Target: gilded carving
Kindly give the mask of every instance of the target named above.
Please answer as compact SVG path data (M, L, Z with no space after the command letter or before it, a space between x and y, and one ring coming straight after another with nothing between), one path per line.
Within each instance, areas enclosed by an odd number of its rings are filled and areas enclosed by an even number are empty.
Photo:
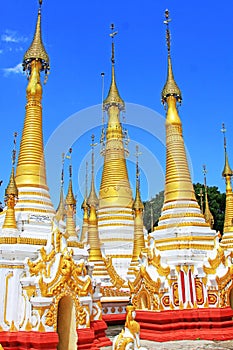
M35 262L31 261L28 259L27 264L28 262L29 271L31 275L31 276L38 275L38 274L43 275L46 277L50 277L50 272L51 266L55 260L55 254L56 254L54 249L48 254L47 254L45 249L43 246L40 250L40 254L41 258L39 261Z
M175 306L179 306L179 295L178 284L176 281L173 285L173 301Z
M148 263L153 265L157 270L159 275L162 276L168 277L166 276L168 276L170 272L170 268L169 266L165 267L162 267L161 264L161 257L159 254L158 256L154 255L152 260L148 259Z
M170 299L169 295L165 295L162 299L161 301L165 307L167 307L171 304L172 304L170 301Z
M66 247L62 255L61 254L57 273L53 281L49 283L44 282L42 275L39 280L39 284L41 291L42 296L53 296L58 295L67 288L73 291L80 296L86 296L93 293L92 285L90 276L87 275L87 272L83 261L77 264L76 265L72 257L73 252L71 250L70 253Z
M208 303L211 305L215 305L217 303L218 299L217 295L214 293L208 293Z
M78 309L78 321L79 325L86 325L87 319L87 315L86 310L82 307L80 306Z
M120 289L126 282L125 280L118 275L113 265L112 264L112 258L110 257L106 257L108 258L103 258L107 270L111 280L112 285L118 289Z
M196 296L196 301L198 305L202 305L204 302L203 288L203 284L202 283L199 279L195 279Z
M8 297L8 293L9 279L13 277L13 273L11 270L11 273L10 271L6 277L5 285L5 289L4 306L4 323L8 326L10 326L10 322L7 319L7 315L6 317L7 311Z
M55 323L56 325L56 320L54 316L55 316L55 307L53 303L48 311L47 311L45 324L49 326L50 327L52 327Z
M226 261L224 253L224 251L220 246L216 253L216 255L214 259L208 259L208 264L209 262L210 267L208 267L204 265L203 269L206 274L216 274L216 269L220 266L221 262L225 267L226 265Z
M224 307L228 305L226 305L227 303L227 298L226 298L227 296L226 291L225 289L221 289L219 293L220 295L220 307Z
M100 290L101 294L105 297L107 297L122 296L129 297L130 295L129 291L125 290L127 291L123 290L117 289L113 287L101 287Z

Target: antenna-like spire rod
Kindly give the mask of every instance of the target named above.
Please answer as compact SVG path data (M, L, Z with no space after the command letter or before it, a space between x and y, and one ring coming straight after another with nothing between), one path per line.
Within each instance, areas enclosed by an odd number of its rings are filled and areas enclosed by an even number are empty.
M104 81L105 73L103 72L101 72L102 82L102 87L101 100L101 104L103 107L104 95ZM104 115L104 108L102 108L102 124L103 126L105 122Z
M137 186L139 187L140 176L139 163L139 157L142 153L143 152L139 152L139 147L140 146L136 145L136 154L135 152L136 160L136 176Z
M139 147L140 146L136 145L136 154L135 152L136 160L136 191L135 198L133 206L134 211L135 210L143 210L144 208L143 204L141 200L140 193L140 177L139 162L138 160L140 155L143 153L139 152Z
M95 140L95 136L93 133L91 136L92 142L90 146L91 146L92 150L92 176L94 176L94 147L98 144L94 142Z
M226 130L225 125L226 124L222 123L221 133L222 132L224 136L224 150L226 153L226 137L225 133L226 135Z
M91 183L91 187L89 196L87 200L87 204L96 208L97 208L98 204L98 198L96 194L95 188L94 173L94 147L98 144L94 142L95 140L95 135L93 134L92 133L91 138L92 141L90 145L92 150L92 170Z
M207 172L206 165L203 165L203 171L204 179L204 183L205 189L207 185L206 182L206 176Z
M16 140L18 135L17 132L14 132L14 138L13 142L14 146L12 152L12 163L13 167L15 165L16 155Z
M110 35L112 39L112 53L111 60L112 64L115 64L115 54L114 39L115 35L119 32L115 31L114 32L115 27L116 26L112 23L110 27L112 31L110 34Z
M61 186L63 186L64 182L64 165L65 155L66 154L62 153L62 164L61 179Z
M169 26L169 22L172 20L169 18L169 11L167 8L165 11L165 18L164 23L166 26L166 45L167 43L168 56L170 56L171 46L171 38Z
M70 159L69 172L69 176L71 180L72 177L72 165L71 160L72 148L69 148L69 155L66 156L66 158Z
M85 182L85 198L87 198L88 192L88 163L86 160L86 167Z

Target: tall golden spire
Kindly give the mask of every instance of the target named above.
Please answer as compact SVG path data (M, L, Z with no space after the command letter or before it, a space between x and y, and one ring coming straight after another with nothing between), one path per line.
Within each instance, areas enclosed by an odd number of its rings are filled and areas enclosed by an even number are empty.
M98 223L96 211L97 208L92 204L89 204L90 211L88 223L88 243L90 248L89 255L89 261L98 261L102 260L102 254L100 248L100 244L98 232Z
M164 203L158 225L155 229L155 242L158 249L166 251L176 249L202 249L211 250L214 245L214 231L210 230L204 218L196 199L194 190L191 179L185 148L182 129L182 123L178 113L177 103L181 103L182 98L180 90L174 79L172 68L170 48L170 35L169 24L171 20L169 17L169 11L165 10L166 37L168 54L168 70L166 83L162 91L162 101L165 105L167 110L166 121L166 175L165 180ZM190 230L189 236L186 234Z
M104 144L102 141L103 148L104 162L102 175L99 194L98 225L99 238L106 255L112 258L113 266L116 270L116 273L125 279L131 261L133 246L134 225L132 207L133 203L132 192L129 181L125 157L126 153L125 145L126 141L125 136L126 134L122 127L120 119L124 106L124 102L121 98L116 86L115 71L115 52L114 39L117 33L114 30L114 25L111 25L112 32L110 35L112 39L112 55L111 59L112 65L112 79L111 84L107 98L103 102L103 108L108 116L108 121L106 129L106 133L102 133Z
M61 177L61 181L60 198L58 207L56 211L56 215L55 216L58 221L63 220L64 220L65 216L65 208L64 191L64 157L64 152L62 155L62 166Z
M73 237L77 237L75 226L75 221L74 217L76 212L76 201L75 197L73 193L72 182L72 166L70 163L69 168L69 183L68 190L66 198L66 213L67 217L66 224L66 234L68 238ZM70 147L69 153L71 158L71 155L72 149Z
M115 74L115 53L114 38L117 33L114 29L113 23L111 26L112 32L110 35L112 38L112 55L111 59L112 65L112 80L107 98L104 100L103 105L104 110L108 113L108 122L106 134L106 145L104 153L105 157L101 184L100 187L100 207L116 206L131 207L132 205L132 193L129 182L125 158L125 153L123 139L123 132L120 120L120 113L124 108L124 102L120 96L116 85Z
M100 244L98 232L98 223L96 209L97 211L99 201L96 194L94 180L94 146L95 148L96 144L94 141L94 135L92 135L92 141L91 145L92 151L92 171L91 186L90 193L88 198L87 203L89 207L88 231L88 243L90 247L89 257L89 261L97 261L102 260L102 256L100 248Z
M222 174L223 177L225 177L226 187L226 197L225 218L224 223L223 236L220 244L226 248L233 248L233 195L232 191L231 178L233 174L233 172L229 164L227 150L225 132L226 134L226 129L224 124L222 124L222 128L221 131L223 132L224 138L224 149L225 161L224 168Z
M83 210L83 222L81 236L80 241L83 242L85 238L86 234L88 231L88 210L87 197L87 193L88 175L88 162L86 162L86 168L85 189L85 193L83 202L81 207Z
M16 141L17 133L14 133L14 147L12 153L12 169L10 179L7 187L5 191L5 199L7 207L6 213L3 225L3 229L17 229L16 221L15 216L15 212L14 208L18 197L18 190L16 185L14 173L14 169L16 154Z
M132 262L134 262L138 263L138 259L142 249L145 248L144 234L143 229L143 214L144 206L141 199L140 192L140 175L139 171L138 158L140 154L139 151L138 144L136 147L136 191L135 200L133 204L134 216L134 242L133 251Z
M169 11L166 9L165 14L166 34L168 53L168 71L167 80L162 92L162 101L167 105L166 128L166 141L167 149L166 154L167 158L166 165L166 173L165 196L164 203L180 199L196 201L185 151L184 142L182 132L182 125L177 108L177 102L181 102L181 93L173 77L171 59L170 48Z
M44 48L41 38L41 0L40 3L40 7L38 12L38 16L35 33L31 46L25 54L23 62L23 66L28 75L29 81L27 88L27 95L26 114L24 124L23 133L21 141L18 163L16 171L16 182L18 187L27 186L34 186L47 189L43 144L42 123L42 108L41 104L42 96L42 88L40 78L41 71L45 71L46 76L49 69L49 58Z
M209 205L207 190L207 185L206 178L207 170L205 165L203 165L204 182L205 196L205 207L204 216L207 223L209 224L210 228L213 228L214 222L214 218L210 210Z
M90 193L87 200L87 202L88 206L92 206L96 208L98 208L97 207L99 203L98 197L97 197L95 188L94 173L94 147L98 144L94 143L94 139L95 137L93 133L92 135L92 145L91 143L92 151L92 168L91 185Z

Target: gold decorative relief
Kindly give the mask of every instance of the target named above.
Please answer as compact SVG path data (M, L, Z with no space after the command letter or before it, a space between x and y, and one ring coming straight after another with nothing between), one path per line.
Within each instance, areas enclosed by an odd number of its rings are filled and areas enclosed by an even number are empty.
M162 267L161 264L161 257L159 254L158 256L154 255L153 259L149 260L148 263L153 265L157 270L159 275L162 276L168 277L166 276L168 276L170 272L170 268L169 266L165 267Z
M216 274L216 269L220 266L221 262L225 267L226 265L226 261L224 253L224 250L220 247L217 251L214 259L208 259L208 264L209 262L210 267L208 267L204 265L203 269L206 274Z
M118 275L113 265L112 264L112 258L110 257L106 257L108 258L103 258L107 270L111 280L111 282L115 288L120 289L125 283L126 285L126 281Z

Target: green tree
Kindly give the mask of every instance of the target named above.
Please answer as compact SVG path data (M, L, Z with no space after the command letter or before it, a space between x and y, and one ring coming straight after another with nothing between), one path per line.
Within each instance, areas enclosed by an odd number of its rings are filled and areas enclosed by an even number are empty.
M151 232L151 224L153 220L153 227L156 226L157 226L164 200L164 191L162 191L157 194L156 195L155 197L151 198L151 200L144 202L144 225L148 231L149 232Z
M224 221L225 211L225 206L226 198L225 193L221 193L218 188L219 187L213 186L209 186L211 187L207 187L207 194L209 205L210 210L214 218L214 224L213 229L217 231L220 231L221 235L223 232ZM205 206L205 198L204 193L205 195L204 185L199 183L195 183L197 184L194 184L194 188L197 200L200 206L203 210L204 212ZM201 193L203 193L203 197L202 198ZM202 203L203 200L203 205Z

